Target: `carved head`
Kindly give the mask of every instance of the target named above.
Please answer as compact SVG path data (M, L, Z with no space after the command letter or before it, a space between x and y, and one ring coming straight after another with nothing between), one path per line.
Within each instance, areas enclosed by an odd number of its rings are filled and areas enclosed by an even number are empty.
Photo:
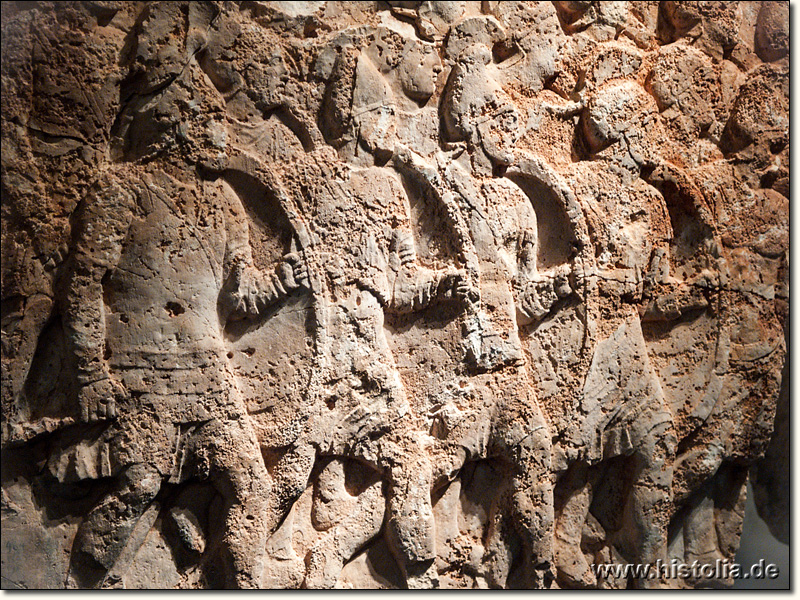
M445 90L442 115L447 142L466 142L472 153L480 153L494 165L507 166L513 161L513 151L520 134L520 113L494 78L490 68L491 53L488 47L481 44L471 46L464 50L452 71Z
M404 53L398 69L399 78L403 92L411 99L422 102L428 100L436 90L436 77L442 70L441 61L434 45L416 41L410 41Z
M627 155L649 154L653 149L645 147L650 137L642 135L654 126L651 122L658 114L658 109L654 99L636 81L624 80L616 80L603 85L597 90L587 105L582 119L583 131L588 147L592 153L597 153L620 142L622 151Z
M403 100L400 92L418 104L428 100L436 91L436 76L441 70L441 62L434 46L406 37L391 29L379 28L370 36L371 42L367 47L358 48L361 39L337 49L337 55L326 91L320 118L320 126L327 142L338 149L345 159L371 155L381 162L390 156L396 142L396 115L399 101Z
M358 138L371 154L375 155L379 153L391 153L393 147L396 134L394 117L396 108L393 94L385 79L378 71L367 56L363 54L358 57L355 73L355 81L351 100L352 120Z
M374 40L365 51L380 72L390 80L397 80L401 92L409 98L419 103L427 101L436 91L436 79L442 68L441 61L434 45L402 34L392 28L378 28Z
M224 101L194 60L193 60L177 78L155 93L136 96L124 109L111 151L118 160L133 161L171 155L176 155L189 164L203 164L210 166L225 160L227 144L227 133Z

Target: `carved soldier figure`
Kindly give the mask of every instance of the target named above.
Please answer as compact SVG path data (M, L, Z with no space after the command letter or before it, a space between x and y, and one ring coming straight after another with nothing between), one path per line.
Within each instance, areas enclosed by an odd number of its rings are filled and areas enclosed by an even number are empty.
M179 77L162 90L135 100L124 125L123 167L106 172L81 207L75 235L75 252L64 302L68 338L77 360L80 409L84 422L106 421L107 427L96 444L102 447L100 473L117 477L117 487L89 513L79 529L73 548L73 576L79 585L111 584L110 575L139 517L157 495L163 482L181 483L192 477L209 480L224 498L226 515L222 542L229 586L258 588L267 533L267 505L271 482L227 359L223 331L226 320L255 315L306 283L299 261L292 255L272 273L259 272L253 265L246 216L240 200L224 182L199 179L194 170L224 158L224 113L204 75L193 61ZM50 457L56 472L64 462L64 456ZM202 116L191 114L192 106L203 112Z
M476 418L460 418L445 426L446 436L439 446L444 455L437 461L437 484L450 479L467 460L497 457L511 465L511 514L525 545L527 586L544 588L551 583L553 511L549 429L537 401L526 370L525 358L518 331L520 321L529 322L544 315L558 298L571 293L566 272L543 277L537 271L537 221L530 199L512 182L492 175L513 163L519 115L485 67L491 58L487 46L471 45L462 52L449 77L442 106L443 130L458 159L437 171L406 149L398 149L395 159L404 172L424 183L449 209L464 244L468 275L476 291L466 318L465 345ZM503 586L511 565L498 547L488 548L490 583ZM552 292L549 298L540 291L541 283Z
M655 147L647 141L646 132L656 125L657 111L654 102L636 82L619 80L605 83L590 97L581 119L584 138L594 161L576 164L571 181L591 228L598 264L583 272L590 296L607 298L602 315L592 300L587 308L587 326L599 343L581 351L592 359L585 367L582 391L578 399L580 413L585 414L582 426L573 428L565 437L567 444L579 449L581 469L617 457L629 457L633 475L624 505L613 512L621 530L609 533L617 547L633 561L647 563L666 558L667 531L672 490L672 466L676 444L674 418L648 354L637 308L647 288L662 281L668 274L669 216L660 193L641 178L642 166L661 164ZM580 549L581 529L599 483L594 474L580 491L570 491L557 528L557 565L562 576L580 585L595 585L595 579ZM658 585L657 581L642 581L641 585Z
M308 168L310 174L301 174L302 186L308 189L315 205L313 223L321 238L311 265L321 265L319 294L324 296L323 320L318 335L323 338L319 383L321 395L304 434L278 466L298 461L313 446L320 455L355 456L386 475L389 529L410 587L431 585L429 569L433 558L433 525L430 504L431 470L421 433L413 431L411 411L384 332L384 313L419 311L433 302L459 299L464 275L455 270L435 271L416 264L411 231L407 222L405 200L400 182L381 168L353 169L326 155L327 147L308 155L314 166L301 166L298 171ZM297 480L307 481L307 472Z
M303 432L274 468L280 490L275 499L296 497L305 486L316 456L353 456L386 477L388 536L409 587L430 587L436 584L433 513L431 507L432 469L426 449L426 435L418 430L384 330L385 314L417 312L438 301L462 301L467 292L464 273L455 269L432 270L417 263L407 198L399 178L388 169L369 164L390 157L394 142L392 91L369 57L346 47L337 61L320 124L327 138L349 162L344 164L328 145L311 151L281 183L273 182L305 212L305 217L318 239L306 250L317 296L319 328L317 335L320 363L313 393L317 395ZM306 586L334 586L344 559L339 541L328 535L311 550ZM347 536L363 544L379 532L374 519L352 522Z

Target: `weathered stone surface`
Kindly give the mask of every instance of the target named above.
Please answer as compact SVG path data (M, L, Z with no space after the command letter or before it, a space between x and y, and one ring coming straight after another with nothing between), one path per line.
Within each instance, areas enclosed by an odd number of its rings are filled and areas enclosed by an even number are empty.
M21 2L4 5L2 31L2 587L531 588L719 587L732 581L598 578L591 564L732 559L738 549L749 466L758 505L778 538L788 532L788 370L784 369L788 312L789 76L787 2Z

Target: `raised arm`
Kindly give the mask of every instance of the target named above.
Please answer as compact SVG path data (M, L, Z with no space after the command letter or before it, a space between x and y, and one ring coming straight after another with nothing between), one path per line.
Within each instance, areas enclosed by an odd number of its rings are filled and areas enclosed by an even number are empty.
M537 263L539 253L537 217L527 197L520 192L518 206L515 207L516 217L513 221L516 225L509 234L516 246L517 267L514 282L518 324L526 325L544 318L558 301L572 293L573 289L570 282L571 264L562 264L548 269L540 270Z

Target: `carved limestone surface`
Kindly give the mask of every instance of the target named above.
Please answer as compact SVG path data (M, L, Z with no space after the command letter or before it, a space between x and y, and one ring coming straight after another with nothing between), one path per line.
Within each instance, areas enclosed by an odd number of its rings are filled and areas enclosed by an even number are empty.
M789 96L788 2L4 2L2 21L2 588L677 588L731 586L733 579L617 576L592 567L605 564L733 561L739 545L748 476L760 511L776 536L788 542L789 371L785 366L788 316Z

